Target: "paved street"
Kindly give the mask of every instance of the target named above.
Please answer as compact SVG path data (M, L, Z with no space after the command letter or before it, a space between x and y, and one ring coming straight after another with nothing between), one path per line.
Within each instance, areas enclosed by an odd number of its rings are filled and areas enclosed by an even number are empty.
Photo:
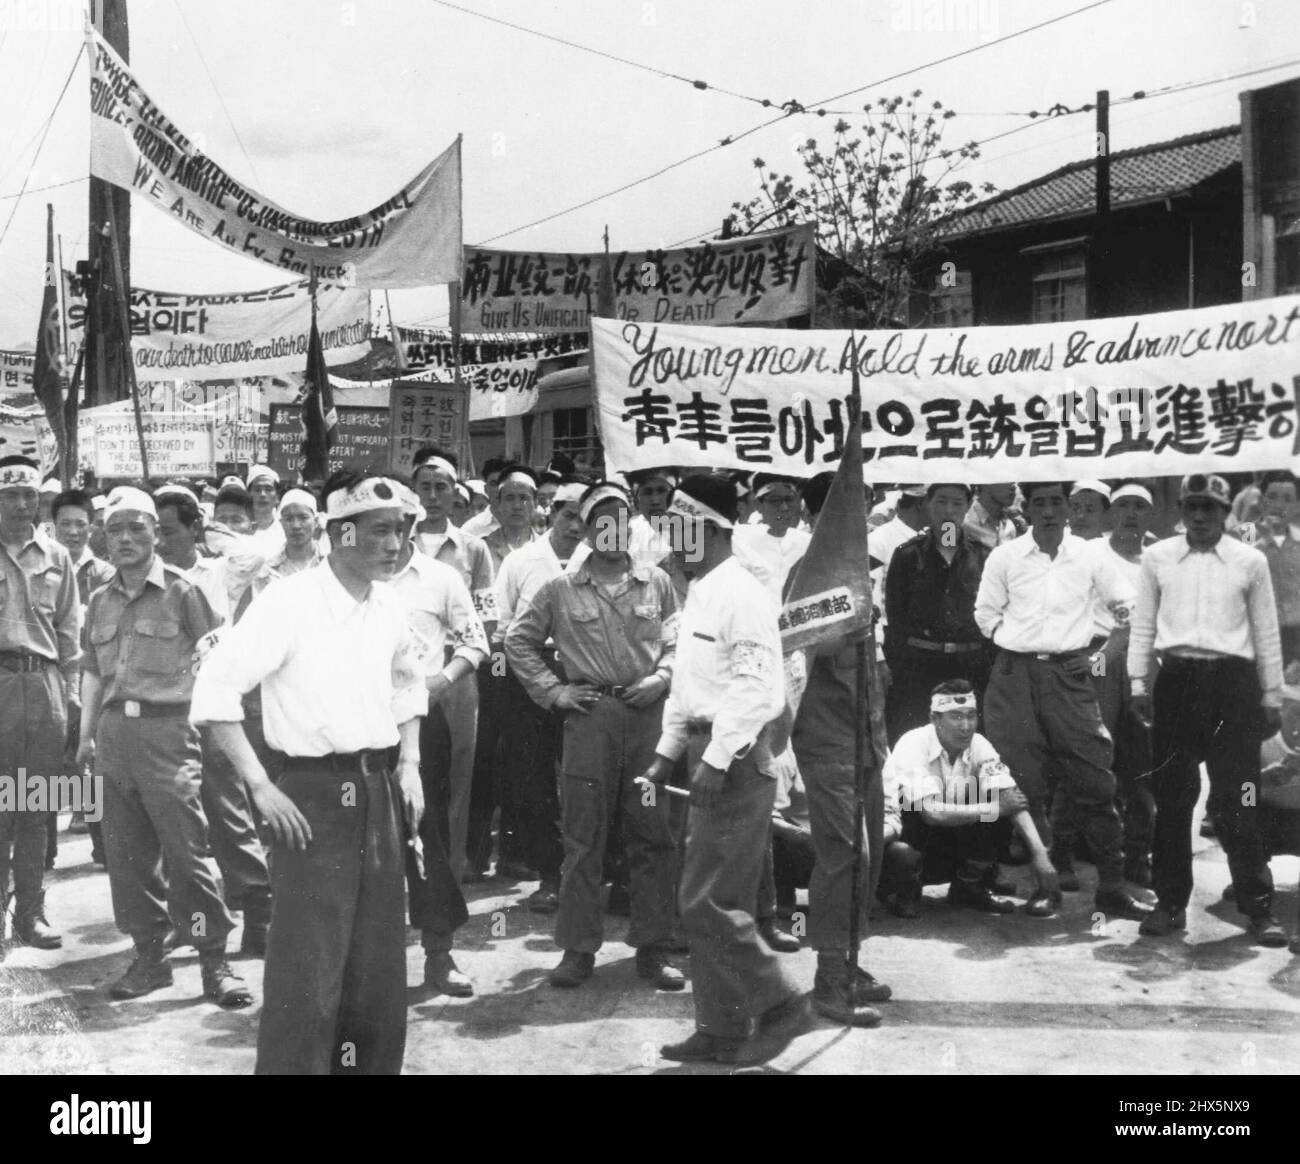
M1282 1074L1300 1072L1300 957L1250 944L1231 906L1218 900L1228 877L1222 850L1198 838L1195 895L1185 942L1138 939L1136 922L1117 922L1096 933L1089 913L1092 868L1084 865L1084 893L1067 895L1067 911L1053 922L950 911L932 887L919 920L876 919L865 962L895 990L879 1029L847 1031L820 1020L762 1071L789 1073L1127 1073ZM619 943L625 923L614 918L592 982L575 992L552 989L544 977L559 956L550 936L552 919L533 917L520 904L530 887L493 881L475 889L458 957L479 988L477 998L452 1001L412 986L406 1067L410 1073L723 1073L725 1067L679 1068L657 1058L658 1045L688 1033L692 1011L690 994L657 995L635 975L630 949ZM104 986L129 965L129 945L112 924L107 877L89 863L89 838L64 833L49 893L49 917L66 935L63 951L12 950L0 971L0 1073L251 1073L259 1008L228 1014L201 1000L197 959L192 950L175 956L176 985L140 1001L109 1003ZM1290 931L1296 918L1299 859L1289 856L1272 862L1279 887L1276 912ZM789 959L798 977L811 987L815 955L809 949ZM423 952L412 934L407 981L421 981ZM261 962L235 962L260 998ZM1012 871L1023 889L1029 872Z

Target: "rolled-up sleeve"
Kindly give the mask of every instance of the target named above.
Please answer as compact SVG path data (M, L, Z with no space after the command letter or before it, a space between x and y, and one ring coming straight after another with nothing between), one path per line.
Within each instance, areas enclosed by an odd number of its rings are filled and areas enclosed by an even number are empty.
M242 697L283 665L288 654L294 613L277 602L277 590L272 587L251 604L239 623L226 629L220 640L201 661L193 690L189 721L195 725L220 722L243 722Z
M551 708L563 685L547 665L541 650L553 631L558 588L562 579L552 579L543 585L530 603L524 604L506 631L504 640L507 659L516 676L534 702L544 708Z

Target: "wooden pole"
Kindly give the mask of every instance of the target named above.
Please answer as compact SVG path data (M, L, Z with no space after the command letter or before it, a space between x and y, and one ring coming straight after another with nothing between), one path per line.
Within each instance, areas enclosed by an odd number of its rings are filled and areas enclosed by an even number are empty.
M1111 177L1111 160L1108 89L1097 92L1096 105L1095 219L1091 255L1087 310L1089 318L1101 318L1110 314Z
M854 769L854 820L853 869L850 906L848 964L850 999L854 988L859 959L861 896L860 886L864 851L864 836L866 801L865 776L866 747L866 721L872 696L871 680L874 669L874 638L869 636L855 644L855 683L853 761ZM862 402L856 343L854 343L848 426L850 432L861 432L854 422L861 412ZM873 649L873 658L868 659L868 646ZM863 569L869 569L869 563L863 563Z
M107 251L117 285L121 342L127 358L125 362L140 452L143 482L147 487L150 480L149 465L142 418L142 411L130 340L129 291L121 282L123 274L117 240L114 207L110 204L108 208L109 213Z

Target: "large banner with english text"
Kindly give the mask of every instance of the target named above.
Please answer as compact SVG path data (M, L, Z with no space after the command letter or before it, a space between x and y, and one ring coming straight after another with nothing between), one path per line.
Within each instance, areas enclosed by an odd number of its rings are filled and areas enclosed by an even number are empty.
M807 477L834 467L843 452L852 367L862 376L864 471L868 479L929 483L1137 477L1293 467L1300 452L1300 295L1177 312L1028 326L858 332L709 328L602 319L591 320L597 405L607 466L614 472L663 465L763 470Z

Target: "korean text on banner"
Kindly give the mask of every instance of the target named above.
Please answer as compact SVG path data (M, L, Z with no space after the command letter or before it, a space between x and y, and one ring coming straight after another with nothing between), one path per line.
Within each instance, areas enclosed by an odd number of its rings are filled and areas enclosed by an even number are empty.
M326 460L329 474L344 466L383 469L387 467L389 456L389 409L381 407L354 407L338 406L338 426ZM303 461L302 446L303 440L302 409L300 404L272 404L269 413L267 464L286 479L297 481Z
M150 471L154 478L212 476L215 472L213 422L210 418L188 413L143 413L142 418ZM140 454L134 415L130 410L94 416L93 427L96 476L110 479L117 478L136 479L142 474Z
M35 401L33 382L35 363L35 352L0 351L0 398L12 404L25 406Z
M389 413L390 425L390 468L405 475L410 473L415 452L427 444L449 449L455 448L460 440L462 429L460 414L464 393L451 385L429 384L413 384L407 380L393 383Z
M720 325L778 321L810 314L815 285L815 242L811 224L746 236L740 239L702 243L687 249L616 253L611 256L618 317L634 321ZM467 328L484 331L572 331L588 329L588 304L594 305L603 253L554 254L466 248L462 295L462 317Z
M146 94L126 64L99 35L90 29L91 85L91 174L140 196L208 240L299 277L366 288L406 288L448 283L459 278L461 235L459 139L385 202L362 214L326 223L299 217L241 184L197 148Z
M132 288L130 318L137 379L140 383L181 378L196 380L230 379L301 371L305 363L311 322L309 282L301 281L249 292L194 294ZM323 284L317 288L318 314L323 349L333 362L344 365L369 354L369 292L358 289ZM68 322L72 359L84 342L86 310L84 296L68 296Z
M626 321L592 321L597 399L608 466L620 472L658 465L714 466L811 476L837 463L844 445L851 368L856 363L862 379L865 474L922 483L962 480L979 483L1241 471L1287 467L1300 450L1300 295L1184 311L1032 326L859 332L683 327Z

